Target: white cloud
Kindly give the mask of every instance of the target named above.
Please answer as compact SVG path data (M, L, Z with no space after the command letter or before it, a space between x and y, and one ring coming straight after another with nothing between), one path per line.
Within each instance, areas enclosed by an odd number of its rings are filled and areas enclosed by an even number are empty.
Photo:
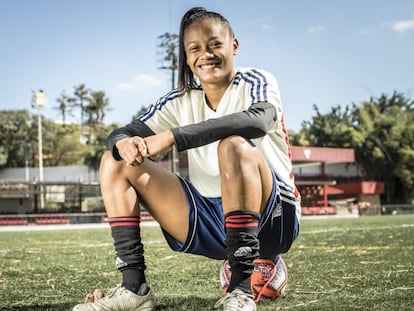
M400 33L404 33L409 30L414 29L414 19L410 19L412 20L404 20L393 22L391 24L391 28L395 31Z
M118 84L118 89L125 91L136 91L142 89L146 89L159 86L163 83L157 77L146 74L139 74L135 76L128 82L122 82Z
M328 30L327 29L325 26L319 25L318 26L314 26L308 27L307 31L310 33L324 32Z

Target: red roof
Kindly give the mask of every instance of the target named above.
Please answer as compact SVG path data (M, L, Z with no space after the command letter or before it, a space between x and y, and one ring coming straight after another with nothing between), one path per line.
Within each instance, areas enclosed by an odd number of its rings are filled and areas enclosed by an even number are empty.
M331 186L328 186L328 194L332 195L335 194L379 194L384 193L384 183L381 182L365 181L364 182L344 183Z
M355 162L354 150L350 148L338 148L316 147L307 147L291 146L292 160L294 162L318 162L341 163L351 163Z

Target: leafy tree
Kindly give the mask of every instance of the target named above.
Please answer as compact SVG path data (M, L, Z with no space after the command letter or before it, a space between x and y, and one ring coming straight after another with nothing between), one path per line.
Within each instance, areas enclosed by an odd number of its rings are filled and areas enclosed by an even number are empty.
M110 133L114 130L119 127L117 124L111 124L111 125L100 128L102 129L98 133L94 142L94 143L87 146L88 147L87 151L83 155L84 161L83 163L94 170L98 170L100 165L100 160L104 152L107 150L106 145L106 140Z
M308 146L331 147L352 147L353 136L356 135L355 131L352 126L352 116L349 108L347 106L343 111L341 106L332 107L330 112L326 114L321 114L317 106L315 104L313 107L317 115L313 117L311 121L306 121L302 122L302 127L300 132L292 135L290 139L293 145Z
M386 202L410 202L414 193L414 101L407 98L402 94L395 92L390 97L384 94L377 98L372 98L358 105L354 103L351 108L347 106L343 111L341 107L333 107L330 113L320 114L318 107L314 106L316 113L312 120L303 122L300 132L291 136L292 144L306 146L339 147L351 148L355 150L356 160L362 167L366 178L384 182L386 186Z
M2 110L0 113L0 167L14 167L25 166L24 145L31 142L29 135L30 131L30 116L28 110Z
M64 127L64 126L42 117L42 128L43 141L42 145L43 151L43 166L81 165L83 161L82 154L85 148L79 141L79 130L77 125L69 124ZM37 137L38 133L37 128L37 121L33 117L32 127L32 131L34 135L32 138L32 143L35 149L33 150L38 150L38 142ZM36 160L34 165L38 165L37 160ZM35 154L35 158L37 158L37 154Z
M395 201L410 202L411 198L414 193L414 100L407 99L400 93L395 92L391 96L383 95L378 98L371 98L358 106L354 104L353 111L354 119L353 123L354 127L358 129L358 139L354 139L354 143L357 160L363 165L366 177L384 181L387 186L387 190L386 195L389 202Z

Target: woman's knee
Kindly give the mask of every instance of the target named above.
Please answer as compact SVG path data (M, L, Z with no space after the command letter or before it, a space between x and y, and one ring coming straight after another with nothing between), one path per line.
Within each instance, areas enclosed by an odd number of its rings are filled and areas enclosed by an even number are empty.
M218 146L218 154L219 160L223 160L227 161L231 159L235 159L239 160L246 159L255 159L257 151L252 142L240 136L230 136L221 140Z
M230 136L228 137L223 139L219 142L218 149L218 153L219 157L223 156L240 155L244 152L246 151L248 142L245 138L238 136Z
M113 157L111 152L109 151L105 151L101 158L99 172L101 177L110 175L114 173L114 172L119 173L121 169L122 165L122 161L116 161Z

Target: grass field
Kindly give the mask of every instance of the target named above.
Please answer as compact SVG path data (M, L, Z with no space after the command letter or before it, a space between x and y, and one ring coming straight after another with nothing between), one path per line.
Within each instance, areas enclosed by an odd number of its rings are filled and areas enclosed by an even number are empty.
M302 220L301 234L289 253L284 256L289 270L289 284L286 297L273 301L261 301L257 311L274 310L414 310L414 215L394 216L377 216L346 219ZM115 270L112 240L108 229L35 232L0 232L0 310L70 310L73 305L81 301L88 289L113 287L120 281L119 273ZM143 238L146 242L147 278L157 295L159 303L158 310L212 310L212 306L221 296L218 274L220 262L170 251L163 239L159 227L142 227Z

